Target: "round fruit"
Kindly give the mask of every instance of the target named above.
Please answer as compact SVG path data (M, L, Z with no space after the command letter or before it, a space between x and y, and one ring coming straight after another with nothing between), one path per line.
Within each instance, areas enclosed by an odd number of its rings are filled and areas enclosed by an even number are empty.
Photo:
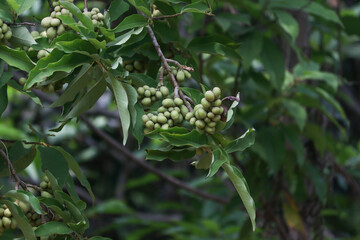
M44 17L46 18L42 19L41 24L42 27L47 28L51 26L51 22L52 18L50 17Z
M202 98L201 103L202 106L207 109L211 107L211 104L204 98Z
M219 107L220 107L222 103L221 99L217 99L214 103L214 106Z
M180 106L183 104L183 100L179 98L175 98L174 101L175 105Z
M145 106L150 106L152 102L150 98L144 98L141 102L142 105Z
M181 69L179 72L178 70L176 77L178 81L183 82L185 79L185 75L183 71Z
M185 77L188 79L192 78L191 77L191 73L186 70L184 70Z
M209 122L207 125L210 127L215 127L216 126L216 122Z
M205 127L205 125L204 121L200 120L197 120L195 123L196 127L201 129Z
M41 191L41 196L45 198L52 198L53 197L49 192L45 191Z
M49 27L46 31L47 37L50 39L52 39L56 37L57 31L54 27Z
M221 109L218 107L214 107L213 106L212 111L215 115L217 115L221 114Z
M168 98L169 99L165 99L162 101L162 105L165 107L169 107L167 108L174 106L174 104L173 100Z
M60 25L61 21L59 19L55 18L51 19L51 26L56 27Z
M7 217L3 217L2 220L3 225L5 229L6 229L10 228L11 224L11 219Z
M156 91L155 96L157 99L161 99L163 95L162 94L160 91Z
M11 211L7 208L6 210L5 208L4 215L6 217L11 217L12 215Z
M158 119L157 119L159 123L163 124L167 122L167 118L164 116L158 116Z
M218 87L214 87L213 90L213 92L215 96L215 98L219 98L221 94L221 89Z
M193 112L189 112L185 115L185 119L189 121L194 115Z
M200 119L204 119L207 115L205 110L204 109L200 109L197 111L198 115L197 118Z
M189 122L191 125L194 125L196 121L196 118L194 117L192 117Z
M161 91L162 95L166 97L169 93L169 91L167 87L163 86L160 87L160 93Z
M152 95L150 90L145 90L144 95L144 96L149 97Z
M12 37L12 32L11 31L7 31L4 36L5 39L8 40Z
M171 113L171 117L173 120L177 120L179 117L179 113L176 111L174 109Z
M137 92L139 95L143 95L145 91L143 87L139 87L137 90Z
M153 123L150 119L149 121L147 121L145 125L147 128L152 129L154 126L154 121Z
M208 91L205 93L205 97L207 101L212 102L215 100L215 96L213 92L212 91Z
M143 115L142 118L142 122L145 124L148 120L149 122L149 117L147 115Z

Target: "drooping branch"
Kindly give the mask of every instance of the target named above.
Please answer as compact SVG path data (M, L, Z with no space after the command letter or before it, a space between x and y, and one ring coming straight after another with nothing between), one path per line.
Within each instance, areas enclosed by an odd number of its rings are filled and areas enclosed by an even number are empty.
M151 172L173 185L177 187L185 190L203 198L222 204L226 204L228 201L225 199L220 197L214 196L200 190L191 187L182 182L177 179L167 175L147 163L142 159L135 157L130 151L120 144L110 136L104 132L93 125L85 116L81 116L81 120L97 135L101 138L108 144L119 151L131 161Z
M16 183L16 188L20 185L24 190L28 190L26 184L18 177L14 168L7 154L1 149L0 150L0 154L6 162L8 166L10 174L14 179Z

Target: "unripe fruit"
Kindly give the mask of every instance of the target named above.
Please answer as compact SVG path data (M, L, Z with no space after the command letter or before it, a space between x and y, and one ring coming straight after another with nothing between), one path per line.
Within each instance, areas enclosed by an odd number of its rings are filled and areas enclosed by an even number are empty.
M207 124L209 127L215 127L216 126L216 122L211 122Z
M224 110L224 108L222 107L220 107L220 114L223 114Z
M102 13L98 13L97 15L99 19L100 20L104 20L104 15ZM136 67L136 66L135 65L135 67Z
M4 214L5 209L1 208L0 209L0 216L1 218Z
M152 96L151 99L152 102L155 102L157 100L155 96Z
M158 123L157 122L154 126L154 128L155 130L160 128L162 126Z
M61 7L60 6L56 6L54 9L54 11L59 12L61 11Z
M41 196L45 198L52 198L53 197L49 192L45 191L41 191Z
M156 89L152 87L150 89L151 95L155 95L156 93Z
M207 115L205 110L204 109L200 109L197 111L198 115L197 118L200 119L204 119Z
M137 89L137 93L140 95L143 95L145 91L146 90L142 87L140 87Z
M222 114L221 113L221 109L218 107L213 107L211 111L216 115Z
M173 100L168 98L169 99L165 99L162 101L162 105L165 107L170 107L174 106L174 104Z
M41 225L42 221L41 219L37 219L35 223L36 227L37 226Z
M192 117L189 122L191 125L194 125L196 121L196 118L194 117Z
M205 126L205 130L207 133L214 134L215 132L215 128L212 128L207 126L206 128Z
M44 31L40 33L41 38L42 37L46 37L45 38L47 37L46 32L47 31Z
M162 113L166 112L167 109L163 106L159 107L157 111L158 113Z
M186 70L184 70L184 72L186 79L190 79L191 77L191 73Z
M147 134L151 132L153 130L151 129L145 128L144 130L144 134Z
M174 121L171 119L169 119L167 123L169 126L170 127L174 126Z
M215 96L215 98L219 98L221 95L221 89L218 87L214 87L213 90L213 92Z
M167 124L165 124L161 126L161 129L167 130L169 127L169 125Z
M200 120L197 120L195 123L196 127L201 129L205 127L205 125L204 121Z
M211 103L210 103L204 98L202 98L201 103L202 106L206 109L210 108L211 107Z
M189 114L189 112L188 108L184 105L183 105L179 108L181 108L180 111L181 109L181 113L184 117L188 112Z
M176 79L181 82L183 82L185 79L185 75L183 71L181 70L177 72Z
M8 27L7 24L3 24L2 27L2 32L4 33L8 31Z
M31 33L32 37L34 37L35 38L40 36L39 32L37 31L32 31Z
M174 70L173 68L172 73L175 77L176 76L178 72L175 68Z
M161 99L163 95L162 94L160 91L156 91L156 94L155 95L157 99Z
M8 40L12 37L12 31L7 31L4 36L5 39Z
M215 116L215 114L211 112L208 112L207 115L208 118L213 119Z
M52 39L56 37L57 32L55 28L54 27L50 27L46 30L46 34L49 39Z
M62 15L61 12L56 12L55 17L58 17Z
M50 15L52 18L56 18L56 12L54 11L53 12L52 11Z
M134 69L133 65L128 64L128 65L125 66L125 69L130 72L134 70ZM93 19L93 21L94 21L94 20Z
M4 215L6 217L11 217L12 215L11 211L7 208L6 210L5 208Z
M185 115L185 119L188 121L194 116L193 112L189 112Z
M69 10L64 8L64 9L61 10L61 14L64 15L68 15L70 13Z
M205 123L210 123L211 121L211 119L207 117L204 119Z
M145 90L144 95L144 96L149 97L152 95L150 90Z
M57 29L57 35L59 35L63 34L66 30L64 25L62 24L60 24Z
M165 111L167 112L164 112L164 116L167 118L170 118L171 115L169 111Z
M52 18L50 17L44 17L46 18L42 19L41 24L42 27L47 28L51 26L51 22Z
M151 99L149 98L144 98L141 102L142 105L145 106L150 106L151 104Z
M19 202L19 206L21 209L25 214L30 211L31 208L30 204L20 201Z
M177 120L179 117L179 113L176 111L174 109L171 113L171 117L173 120Z
M169 107L168 110L170 112L174 110L174 107Z
M136 68L134 69L141 70L142 70L142 66L141 62L137 61L134 61L133 66Z
M157 122L157 118L159 118L155 115L154 114L151 118L151 121L155 123Z
M194 107L194 111L195 113L198 109L203 108L202 104L198 104Z
M167 122L167 118L164 116L158 116L158 119L157 119L159 123L163 124Z
M47 56L48 54L48 52L44 50L40 50L37 55L37 58L40 59Z
M91 12L84 12L84 16L85 15L90 18L92 17L92 16Z
M217 99L214 103L214 106L219 107L221 106L222 102L222 100L221 99Z
M215 96L213 92L212 91L208 91L205 93L205 97L207 101L212 102L215 100Z
M3 225L5 229L9 229L11 225L11 219L6 217L3 217L2 220Z
M98 21L94 19L92 20L92 22L94 26L97 26L98 25ZM128 71L132 71L133 70L133 66L132 65L128 65L128 66L131 66L131 68L132 70L128 70ZM130 67L129 68L130 68Z
M0 21L0 28L3 24L3 22L1 18Z
M51 26L56 27L60 25L61 21L59 19L55 18L51 19Z
M166 96L164 97L168 96L169 92L168 88L164 86L162 86L161 85L160 90L163 96Z
M99 13L100 12L99 8L94 8L93 7L92 12L94 11L95 13Z
M145 125L147 128L152 129L154 126L154 121L153 123L150 119L149 121L147 121Z
M40 216L36 213L34 213L33 215L32 213L31 219L34 220L39 219Z
M220 115L216 115L213 119L214 122L216 122L220 121L221 117Z
M0 33L0 40L4 38L4 34L2 33Z
M183 100L179 98L175 98L174 101L175 105L180 106L183 104Z
M2 219L0 218L0 232L1 232L1 230L3 229L3 223L2 223ZM1 233L0 233L1 234Z
M149 117L147 115L143 115L142 117L142 121L144 125L148 120L149 122Z
M27 79L23 77L22 76L19 80L19 82L22 86L23 85L26 83Z

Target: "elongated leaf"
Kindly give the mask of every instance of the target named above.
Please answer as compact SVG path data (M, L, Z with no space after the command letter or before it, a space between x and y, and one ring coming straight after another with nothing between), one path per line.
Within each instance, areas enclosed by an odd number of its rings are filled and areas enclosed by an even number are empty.
M47 223L40 225L35 231L35 235L39 237L40 236L49 236L55 234L61 234L59 235L66 234L70 234L73 232L65 223L59 222L47 222Z
M35 65L24 51L12 49L6 46L2 45L0 45L0 58L6 62L8 64L21 70L29 72Z
M129 4L122 0L114 0L113 2L112 0L109 8L110 22L114 21L115 20L121 16L124 13L129 10Z
M180 134L164 132L160 132L161 137L163 137L166 141L175 146L187 146L200 147L208 144L208 140L205 134L202 134L195 130L194 130L189 133L184 134Z
M212 154L212 158L209 170L207 177L211 177L215 175L223 164L228 163L230 163L229 159L229 155L225 152L225 150L221 148L218 148L214 150Z
M21 190L11 190L4 194L4 197L11 197L19 200L26 203L29 203L34 211L39 214L44 214L40 206L40 203L38 199L30 192L25 191Z
M187 12L194 13L205 13L211 10L209 8L203 1L198 1L193 3L192 3L185 6L183 8L181 11L183 13Z
M53 147L56 149L61 153L62 153L65 158L67 161L68 165L70 168L74 173L82 185L83 186L87 189L92 198L93 202L95 198L95 197L92 191L90 184L87 179L85 175L82 172L80 168L80 167L76 161L72 156L72 155L65 151L63 148L59 147Z
M94 26L90 18L89 18L85 15L82 12L78 7L71 3L67 1L60 1L61 5L62 5L70 11L85 27L92 31L94 31Z
M144 27L147 23L147 21L145 17L139 14L134 14L125 18L114 30L114 32L121 32L125 30L131 29L137 27Z
M11 45L15 47L30 46L37 43L33 38L27 28L23 26L22 26L11 27L12 31L12 36L10 40L8 41L12 44Z
M112 85L113 92L114 94L117 107L121 121L122 128L123 132L123 145L125 145L127 141L129 128L130 126L131 119L129 109L128 110L129 105L129 101L127 93L123 85L124 84L112 76L110 76L110 80Z
M304 107L295 101L288 99L287 99L282 102L285 107L288 111L289 113L295 120L301 131L302 129L303 131L307 118L307 113L305 107Z
M146 15L147 17L151 18L151 13L149 9L149 5L148 5L147 1L143 0L128 0L128 2L134 6L136 8Z
M169 159L175 161L179 161L185 159L191 159L195 154L195 149L193 148L189 148L185 149L172 149L168 151L154 150L151 149L147 150L146 160L147 159L159 161L162 161L166 159Z
M48 170L54 175L58 182L60 186L63 186L67 177L69 176L69 167L67 161L63 155L56 149L52 147L45 147L41 146L38 148L40 153L42 164L42 169L43 171Z
M288 33L291 37L292 42L295 42L299 33L299 26L297 21L288 13L284 11L277 11L275 12L278 18L279 25L284 29L284 31Z
M243 135L236 139L230 142L226 145L225 150L228 154L229 153L240 151L244 151L247 148L253 145L255 141L255 130L253 127L252 129L248 129Z
M101 79L85 94L73 108L69 113L63 120L66 120L70 118L78 117L83 113L88 110L92 108L105 91L106 89L106 81L103 79Z
M72 54L67 54L62 57L59 61L50 63L45 67L41 68L37 66L35 71L35 68L34 71L30 72L29 77L25 85L25 89L27 89L34 85L36 83L43 81L46 77L50 76L56 72L61 71L69 73L75 69L77 67L93 61L90 57L77 53L70 53ZM48 57L52 55L51 53Z
M325 82L328 86L332 88L334 92L336 92L339 84L340 83L339 78L338 76L334 74L329 72L313 71L304 71L301 76L298 77L302 80L306 80L308 79L313 80L317 80Z
M239 102L235 101L234 101L229 108L226 114L226 124L224 128L224 130L228 129L233 124L235 116L236 108L239 104ZM240 93L238 93L236 97L240 99Z
M25 239L30 240L36 240L36 238L32 227L29 223L27 219L21 209L12 202L7 199L0 199L0 203L5 204L7 205L16 221L18 226L22 232Z
M236 167L232 166L228 163L224 163L222 166L225 171L229 177L238 193L247 211L251 221L253 229L255 232L256 224L255 220L256 216L256 212L255 203L253 199L250 194L246 181L242 174Z

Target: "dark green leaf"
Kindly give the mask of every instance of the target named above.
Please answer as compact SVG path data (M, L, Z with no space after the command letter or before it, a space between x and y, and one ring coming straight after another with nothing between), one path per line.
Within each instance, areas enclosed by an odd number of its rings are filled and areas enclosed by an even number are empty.
M212 156L212 158L211 163L207 177L211 177L215 175L223 164L226 163L230 163L229 156L223 148L217 148L213 151Z
M146 159L154 160L159 161L166 160L164 159L169 159L174 161L178 161L192 158L195 154L195 149L193 148L188 148L184 149L172 149L168 151L156 150L149 149L147 152Z
M129 4L130 3L136 8L147 16L147 17L151 18L151 13L149 9L149 6L146 0L128 0Z
M209 7L202 1L196 1L196 2L189 4L183 7L181 11L183 13L187 12L196 13L206 13L210 11Z
M61 5L62 5L70 11L85 27L92 31L94 31L94 26L90 18L83 14L79 8L73 4L67 1L60 1Z
M26 27L22 26L15 26L11 28L12 30L12 36L10 40L8 41L10 42L12 46L17 47L30 46L37 43L33 38Z
M35 65L24 51L12 49L6 46L0 45L0 58L5 61L6 61L6 63L21 70L29 72Z
M307 113L305 107L302 106L302 105L295 101L288 99L284 99L282 102L285 107L289 113L295 120L300 130L303 130L307 119Z
M243 151L247 148L253 145L255 141L255 129L252 128L252 129L247 130L243 135L236 139L230 142L226 145L225 150L228 154L229 153L240 151L242 152Z
M200 147L208 144L208 140L205 134L199 133L198 131L194 130L189 133L184 134L180 134L164 132L160 132L161 137L166 141L175 146L187 146Z
M147 19L143 16L139 14L134 14L125 18L114 30L114 32L122 32L122 31L138 27L144 27L147 23Z
M112 0L109 8L110 22L114 21L115 20L121 16L124 13L129 10L129 6L125 1L121 0L114 0L113 2Z
M47 223L40 225L35 231L35 235L39 237L40 236L49 236L55 234L71 234L73 231L65 224L61 222L47 222Z

